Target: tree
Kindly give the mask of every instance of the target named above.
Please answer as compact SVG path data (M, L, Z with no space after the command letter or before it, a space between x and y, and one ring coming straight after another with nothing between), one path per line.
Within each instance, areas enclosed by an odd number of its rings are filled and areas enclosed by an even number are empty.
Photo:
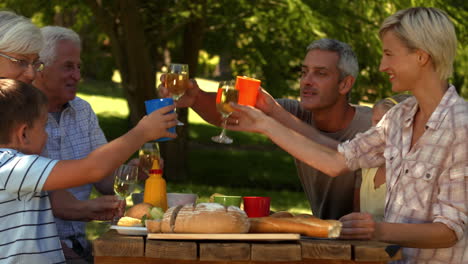
M145 1L132 0L93 0L79 1L37 0L32 2L24 0L3 0L0 7L8 7L21 14L30 17L39 25L56 24L70 26L84 38L84 50L93 50L93 54L83 54L84 62L89 65L97 65L104 60L108 69L110 55L93 55L109 48L102 45L102 38L109 38L111 52L122 78L122 85L130 110L130 120L133 125L145 114L144 101L157 97L155 86L155 72L170 61L189 63L191 77L197 76L198 58L199 51L203 49L212 55L221 56L223 78L232 78L237 75L248 75L262 80L262 84L274 97L293 96L298 94L298 70L305 53L305 49L311 41L324 37L333 38L349 43L357 53L360 65L360 75L352 92L352 102L373 101L391 95L390 85L385 76L378 71L381 53L381 45L377 34L381 21L398 10L419 5L439 7L447 12L455 24L459 40L459 53L455 65L455 73L452 81L460 90L468 98L468 49L466 45L468 38L468 3L464 0L365 0L357 1L347 0L325 1L303 0L174 0ZM186 175L187 136L190 125L187 121L187 109L178 109L179 117L187 126L178 127L179 139L161 145L166 162L167 176L183 180Z

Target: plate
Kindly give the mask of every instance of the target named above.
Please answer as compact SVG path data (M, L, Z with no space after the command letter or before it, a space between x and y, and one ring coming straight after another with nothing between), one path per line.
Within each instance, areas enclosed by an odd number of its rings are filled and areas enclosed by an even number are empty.
M148 234L146 227L130 227L113 225L109 228L111 229L115 229L119 234L124 235L126 235L143 236Z

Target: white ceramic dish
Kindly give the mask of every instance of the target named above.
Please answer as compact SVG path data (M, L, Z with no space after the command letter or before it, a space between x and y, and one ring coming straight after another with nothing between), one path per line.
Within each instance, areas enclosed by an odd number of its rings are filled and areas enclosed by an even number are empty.
M197 194L189 193L167 193L167 198L168 208L179 205L191 204L195 204L197 200L198 196ZM143 202L144 193L134 193L133 192L132 197L133 204L137 204Z
M115 229L119 234L123 235L127 235L142 236L147 235L148 232L147 231L146 227L129 227L113 225L109 228L111 229Z

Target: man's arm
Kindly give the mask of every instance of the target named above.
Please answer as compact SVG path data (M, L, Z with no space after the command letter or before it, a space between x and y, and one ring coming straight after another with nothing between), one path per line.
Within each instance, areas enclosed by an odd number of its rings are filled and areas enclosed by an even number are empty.
M217 110L216 105L216 93L211 92L207 92L200 90L193 105L192 104L192 109L198 114L206 121L210 123L215 125L220 126L222 119L220 114Z
M94 184L95 187L99 193L106 195L113 195L114 193L113 187L114 179L115 178L113 174L110 174L110 175L106 177L100 181Z
M280 105L276 101L271 95L262 88L259 88L258 99L257 97L256 107L282 124L287 127L309 138L314 139L317 143L336 149L339 142L320 134L318 130L299 119L287 111ZM185 93L176 103L176 107L190 107L206 121L212 124L220 126L222 118L216 108L216 93L202 91L195 80L191 80ZM158 88L159 93L161 97L169 97L170 95L169 91L163 86L165 75L161 75L161 83Z
M116 196L103 196L90 200L77 200L72 194L66 190L57 190L49 192L50 201L51 203L54 216L66 220L81 221L102 220L112 220L114 216L118 216L119 213L124 211L125 203L123 200L119 200Z
M313 140L318 143L333 149L335 150L340 142L328 137L323 135L314 127L301 120L294 115L289 112L283 107L268 93L264 89L260 89L258 96L256 107L261 110L266 114L270 116L284 126L293 130L308 138Z
M197 83L194 79L190 79L187 89L182 97L176 101L176 107L182 108L186 107L190 107L202 117L206 122L216 125L220 125L222 119L220 114L216 108L216 93L208 92L201 90ZM165 76L164 73L161 77L161 83L158 87L158 92L160 97L170 97L170 94L167 88L163 85Z

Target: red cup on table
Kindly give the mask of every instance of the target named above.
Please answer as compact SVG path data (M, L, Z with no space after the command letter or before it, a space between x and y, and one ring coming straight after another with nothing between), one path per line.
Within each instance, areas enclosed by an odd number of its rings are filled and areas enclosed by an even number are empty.
M249 217L264 217L269 215L270 209L270 197L260 197L252 196L250 197L243 197L243 200L244 210L248 216Z
M238 103L242 105L249 105L255 107L257 99L259 87L260 87L261 81L253 78L251 78L244 76L237 76L236 81L235 87L238 91L239 89Z

